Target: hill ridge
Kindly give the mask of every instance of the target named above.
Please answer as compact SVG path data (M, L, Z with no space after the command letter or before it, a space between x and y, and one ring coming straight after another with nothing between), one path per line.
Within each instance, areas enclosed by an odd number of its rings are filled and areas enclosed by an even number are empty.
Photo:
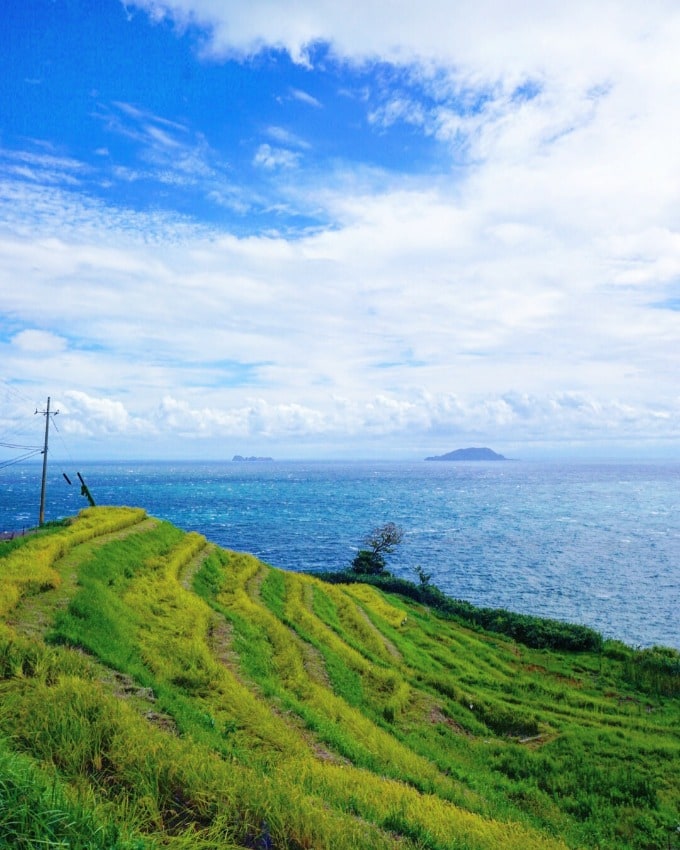
M619 644L606 644L602 652L556 653L531 648L440 614L429 604L365 584L333 585L308 575L282 572L247 554L231 552L130 508L88 508L67 524L0 547L0 761L6 780L0 832L19 843L70 841L72 847L134 850L164 846L306 848L516 848L637 847L642 822L649 842L665 835L678 806L678 678L673 651L639 652ZM38 630L25 627L37 610L45 616ZM21 806L28 793L33 801L29 817Z

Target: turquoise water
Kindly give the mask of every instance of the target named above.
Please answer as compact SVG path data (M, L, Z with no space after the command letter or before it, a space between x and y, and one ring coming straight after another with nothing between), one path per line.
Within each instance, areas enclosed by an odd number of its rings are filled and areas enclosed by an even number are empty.
M626 464L321 462L227 463L115 463L82 465L80 469L98 503L142 506L152 515L169 520L185 530L197 530L221 546L254 553L268 563L290 570L341 569L349 564L364 534L385 521L396 521L405 531L404 543L388 564L394 574L415 580L414 566L422 566L443 591L473 603L580 622L634 645L663 644L680 648L680 464ZM0 470L0 530L35 525L38 515L40 466L26 465ZM69 487L53 463L48 480L46 519L75 514L85 503L76 484ZM76 469L64 469L74 482Z

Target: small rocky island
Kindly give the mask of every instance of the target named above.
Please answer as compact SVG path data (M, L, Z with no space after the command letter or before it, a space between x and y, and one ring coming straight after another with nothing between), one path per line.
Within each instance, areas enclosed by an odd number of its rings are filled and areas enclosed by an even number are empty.
M254 456L250 456L234 455L231 462L273 462L274 458L270 457Z
M471 448L458 449L442 455L428 457L424 459L427 461L506 461L506 457L493 451L489 448L483 447L469 447Z

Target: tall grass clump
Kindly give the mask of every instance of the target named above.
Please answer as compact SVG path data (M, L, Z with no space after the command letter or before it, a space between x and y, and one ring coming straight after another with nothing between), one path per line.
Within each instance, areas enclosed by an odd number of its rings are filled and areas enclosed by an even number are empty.
M8 850L36 850L40 848L68 848L72 850L152 850L157 847L157 843L139 835L135 836L115 822L99 807L75 801L55 774L39 768L33 759L9 751L6 745L0 742L0 848Z
M672 697L680 696L680 652L672 648L656 646L629 653L626 658L625 667L626 676L633 685L646 693Z

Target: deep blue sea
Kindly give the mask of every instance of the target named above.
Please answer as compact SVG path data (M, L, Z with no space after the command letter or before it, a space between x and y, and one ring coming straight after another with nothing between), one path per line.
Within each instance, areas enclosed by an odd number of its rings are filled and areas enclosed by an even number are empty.
M290 570L341 569L349 564L364 535L377 525L393 520L405 530L405 541L387 565L394 574L416 581L414 567L421 566L444 592L478 605L498 607L586 624L635 646L659 644L680 648L680 464L496 462L489 463L403 462L227 462L223 463L147 462L81 464L79 468L98 504L136 505L187 530L195 530L224 547L253 553L270 564ZM37 525L41 466L27 463L0 470L0 531ZM46 520L73 514L85 505L74 470L52 466L48 477ZM70 487L61 475L64 470L74 483Z

